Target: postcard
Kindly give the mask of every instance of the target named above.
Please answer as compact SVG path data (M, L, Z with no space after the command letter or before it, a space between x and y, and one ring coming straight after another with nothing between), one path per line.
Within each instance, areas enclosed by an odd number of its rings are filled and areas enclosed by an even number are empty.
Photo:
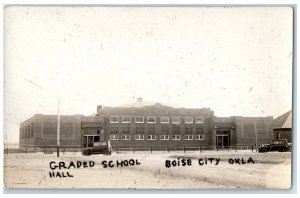
M230 189L290 189L292 185L292 175L291 166L293 146L292 76L294 56L293 46L294 38L293 7L284 6L280 7L168 6L90 6L78 5L72 6L6 5L4 12L4 103L4 180L5 188L56 189Z

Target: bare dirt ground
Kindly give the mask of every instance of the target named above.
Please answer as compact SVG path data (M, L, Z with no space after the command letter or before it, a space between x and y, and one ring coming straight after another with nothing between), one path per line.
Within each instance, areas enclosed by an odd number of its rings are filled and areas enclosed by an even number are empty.
M288 189L291 185L291 153L281 153L277 152L263 153L257 153L249 151L218 151L207 151L200 153L196 152L158 152L114 153L110 156L97 155L89 156L83 156L79 153L68 153L62 154L59 158L54 154L33 153L27 154L9 154L4 156L4 176L6 188L103 188L107 189L112 188L161 189L214 189L218 188L243 189ZM95 166L84 168L56 169L56 171L68 173L74 177L50 177L48 172L52 172L49 165L52 160L56 163L65 162L67 166L71 161L75 162L80 161L91 161L95 162ZM179 166L167 168L165 165L165 160L174 160L178 161L178 159L189 158L192 162L192 166ZM131 159L138 160L139 165L118 167L115 161L128 160ZM199 166L199 158L220 158L219 164L215 165L215 160L210 164ZM237 164L229 164L228 159L243 158L246 162L251 157L255 163ZM112 161L114 168L103 168L102 161Z

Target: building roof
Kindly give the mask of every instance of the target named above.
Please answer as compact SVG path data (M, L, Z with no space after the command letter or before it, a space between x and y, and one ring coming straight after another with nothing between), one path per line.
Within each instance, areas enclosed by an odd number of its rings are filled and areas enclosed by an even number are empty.
M272 124L274 128L292 128L292 112L291 110L282 115L274 119L273 123Z
M140 108L152 106L158 106L158 105L170 107L175 108L182 108L182 107L171 104L163 103L149 101L147 102L142 101L142 98L137 98L137 101L135 102L130 103L118 106L119 107L131 107Z

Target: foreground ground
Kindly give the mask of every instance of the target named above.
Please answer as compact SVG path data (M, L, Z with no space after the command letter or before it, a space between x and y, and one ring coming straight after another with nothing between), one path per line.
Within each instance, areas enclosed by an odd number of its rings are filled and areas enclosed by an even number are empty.
M261 189L288 189L291 185L291 153L280 153L276 152L268 153L253 153L250 151L224 151L222 152L208 151L200 153L199 152L155 152L151 153L147 152L131 153L114 153L110 156L97 155L89 156L83 156L79 153L68 153L62 154L59 158L54 154L33 153L25 154L9 154L4 156L4 172L5 186L8 188L126 188L149 189L195 189L236 188L246 189L250 188ZM74 177L50 177L48 172L53 172L50 167L50 161L54 161L53 165L63 161L67 165L72 161L76 163L78 161L92 161L96 163L93 167L83 168L84 167L58 170L53 170L67 175L67 172ZM166 160L180 160L184 158L189 158L192 162L192 166L179 166L167 168L165 165ZM128 160L131 159L138 160L140 165L117 167L116 161ZM217 166L215 160L210 164L199 166L199 158L221 158ZM237 164L229 164L228 159L243 158L246 162L251 157L255 163ZM103 168L103 161L112 161L113 168Z

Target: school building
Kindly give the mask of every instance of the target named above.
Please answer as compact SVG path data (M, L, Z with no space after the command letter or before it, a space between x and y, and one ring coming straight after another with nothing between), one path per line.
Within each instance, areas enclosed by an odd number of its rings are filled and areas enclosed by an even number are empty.
M183 108L157 103L143 102L140 97L136 102L116 107L97 106L97 112L93 116L73 115L60 115L60 143L61 147L82 147L92 146L94 142L109 140L113 148L142 148L149 147L156 148L205 147L213 149L221 147L264 144L274 139L273 120L273 116L263 117L244 117L240 116L222 117L216 117L210 108ZM57 130L58 128L57 115L49 115L37 114L20 124L20 147L30 146L35 147L47 147L56 146L57 142Z

